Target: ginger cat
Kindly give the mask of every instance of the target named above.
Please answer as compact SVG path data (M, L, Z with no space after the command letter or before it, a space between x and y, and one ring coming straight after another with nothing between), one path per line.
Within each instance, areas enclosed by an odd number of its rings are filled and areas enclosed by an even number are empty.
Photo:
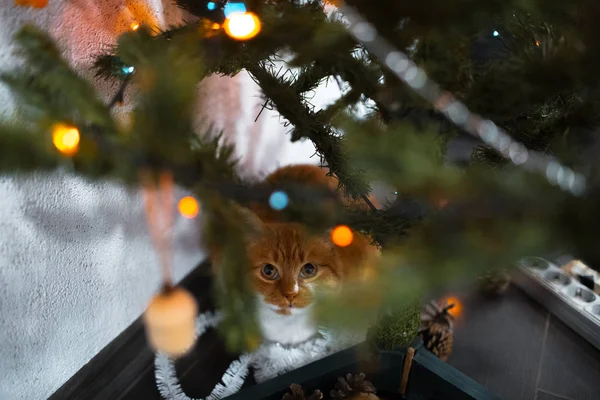
M257 295L259 320L264 340L289 345L301 343L310 339L317 333L317 327L311 317L311 307L315 292L327 288L337 288L349 276L365 265L368 260L379 256L379 249L370 243L370 239L355 231L353 243L346 247L338 247L330 241L329 232L325 232L321 235L310 235L301 224L277 221L277 213L259 206L248 211L249 219L259 233L248 239L246 249L250 262L250 278ZM290 182L327 187L334 191L338 184L336 177L327 176L326 170L314 165L294 165L278 169L266 178L266 182L274 185L285 182ZM346 199L346 204L365 208L365 203L355 203Z

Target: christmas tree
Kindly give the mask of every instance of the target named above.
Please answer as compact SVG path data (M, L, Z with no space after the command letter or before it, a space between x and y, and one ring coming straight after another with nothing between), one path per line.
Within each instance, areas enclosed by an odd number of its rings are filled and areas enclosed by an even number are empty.
M250 0L243 2L177 0L178 5L197 17L194 21L160 32L142 24L123 35L110 53L98 55L95 65L97 77L121 82L110 103L101 102L89 83L70 68L47 33L27 25L15 37L24 65L1 76L20 104L14 119L0 122L0 166L4 175L63 168L93 179L114 179L133 186L172 182L193 191L204 216L206 247L223 249L222 266L218 271L216 298L226 317L222 326L231 347L244 347L255 340L251 295L241 276L247 265L242 253L244 225L238 206L268 202L274 191L284 192L289 201L280 215L319 231L344 224L366 234L384 249L377 275L348 283L340 294L320 299L317 315L329 324L365 323L374 313L392 310L375 330L376 341L391 346L404 343L399 331L416 332L414 302L448 284L515 263L519 257L563 248L594 264L600 257L592 232L598 219L596 169L590 154L600 113L600 92L597 88L599 3L583 0L566 2L425 0L418 2L348 0L331 4L322 1ZM275 108L290 125L291 140L311 140L328 170L338 178L340 192L367 205L364 211L351 210L338 203L332 213L330 194L298 185L275 187L240 180L231 146L220 144L218 132L195 132L192 124L195 84L213 74L233 75L246 69L265 93L265 107ZM324 110L314 110L308 96L324 79L334 77L344 87L342 98ZM445 156L449 142L469 136L477 143L469 163L458 163ZM396 189L397 200L378 210L369 200L370 182L381 181ZM131 124L119 123L112 113L128 86L137 90ZM366 116L355 113L360 105L371 110ZM192 212L198 207L191 198Z

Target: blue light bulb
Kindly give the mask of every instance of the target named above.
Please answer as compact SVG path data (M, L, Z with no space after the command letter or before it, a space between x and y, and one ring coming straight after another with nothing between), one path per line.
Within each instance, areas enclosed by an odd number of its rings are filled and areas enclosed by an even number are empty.
M271 194L271 195L269 199L269 204L273 209L278 211L283 209L287 207L289 201L288 197L286 193L282 191L276 191Z
M208 10L215 10L216 8L216 3L211 1L212 2L208 2L207 5Z
M243 13L247 11L245 4L240 2L230 2L225 5L224 10L224 14L227 19L231 13L235 13L238 12Z
M498 31L494 31L493 34L494 37L498 37L500 35Z
M127 67L123 67L122 70L125 74L130 74L134 72L135 68L132 66L125 66Z

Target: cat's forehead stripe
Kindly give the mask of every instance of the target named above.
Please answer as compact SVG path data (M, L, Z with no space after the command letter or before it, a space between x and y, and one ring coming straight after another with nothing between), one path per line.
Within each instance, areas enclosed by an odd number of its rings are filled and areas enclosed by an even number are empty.
M274 243L275 247L275 252L274 252L276 260L274 261L280 262L287 259L303 259L305 255L305 248L304 250L305 243L300 238L280 235L278 235L278 240Z

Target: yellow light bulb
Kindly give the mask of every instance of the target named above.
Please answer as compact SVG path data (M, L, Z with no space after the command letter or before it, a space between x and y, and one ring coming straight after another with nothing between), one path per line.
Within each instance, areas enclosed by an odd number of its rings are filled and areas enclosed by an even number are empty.
M135 31L139 29L140 25L139 23L132 23L131 26L131 30Z
M74 155L78 151L80 139L80 135L79 131L76 127L64 124L55 124L52 129L52 140L54 145L59 151L65 155L70 156Z
M257 15L251 12L234 12L229 15L224 24L224 28L227 35L237 40L248 40L256 36L261 31L262 25Z
M199 211L199 206L197 200L191 196L186 196L181 199L178 204L178 208L181 215L186 218L190 219L194 218L198 215Z

